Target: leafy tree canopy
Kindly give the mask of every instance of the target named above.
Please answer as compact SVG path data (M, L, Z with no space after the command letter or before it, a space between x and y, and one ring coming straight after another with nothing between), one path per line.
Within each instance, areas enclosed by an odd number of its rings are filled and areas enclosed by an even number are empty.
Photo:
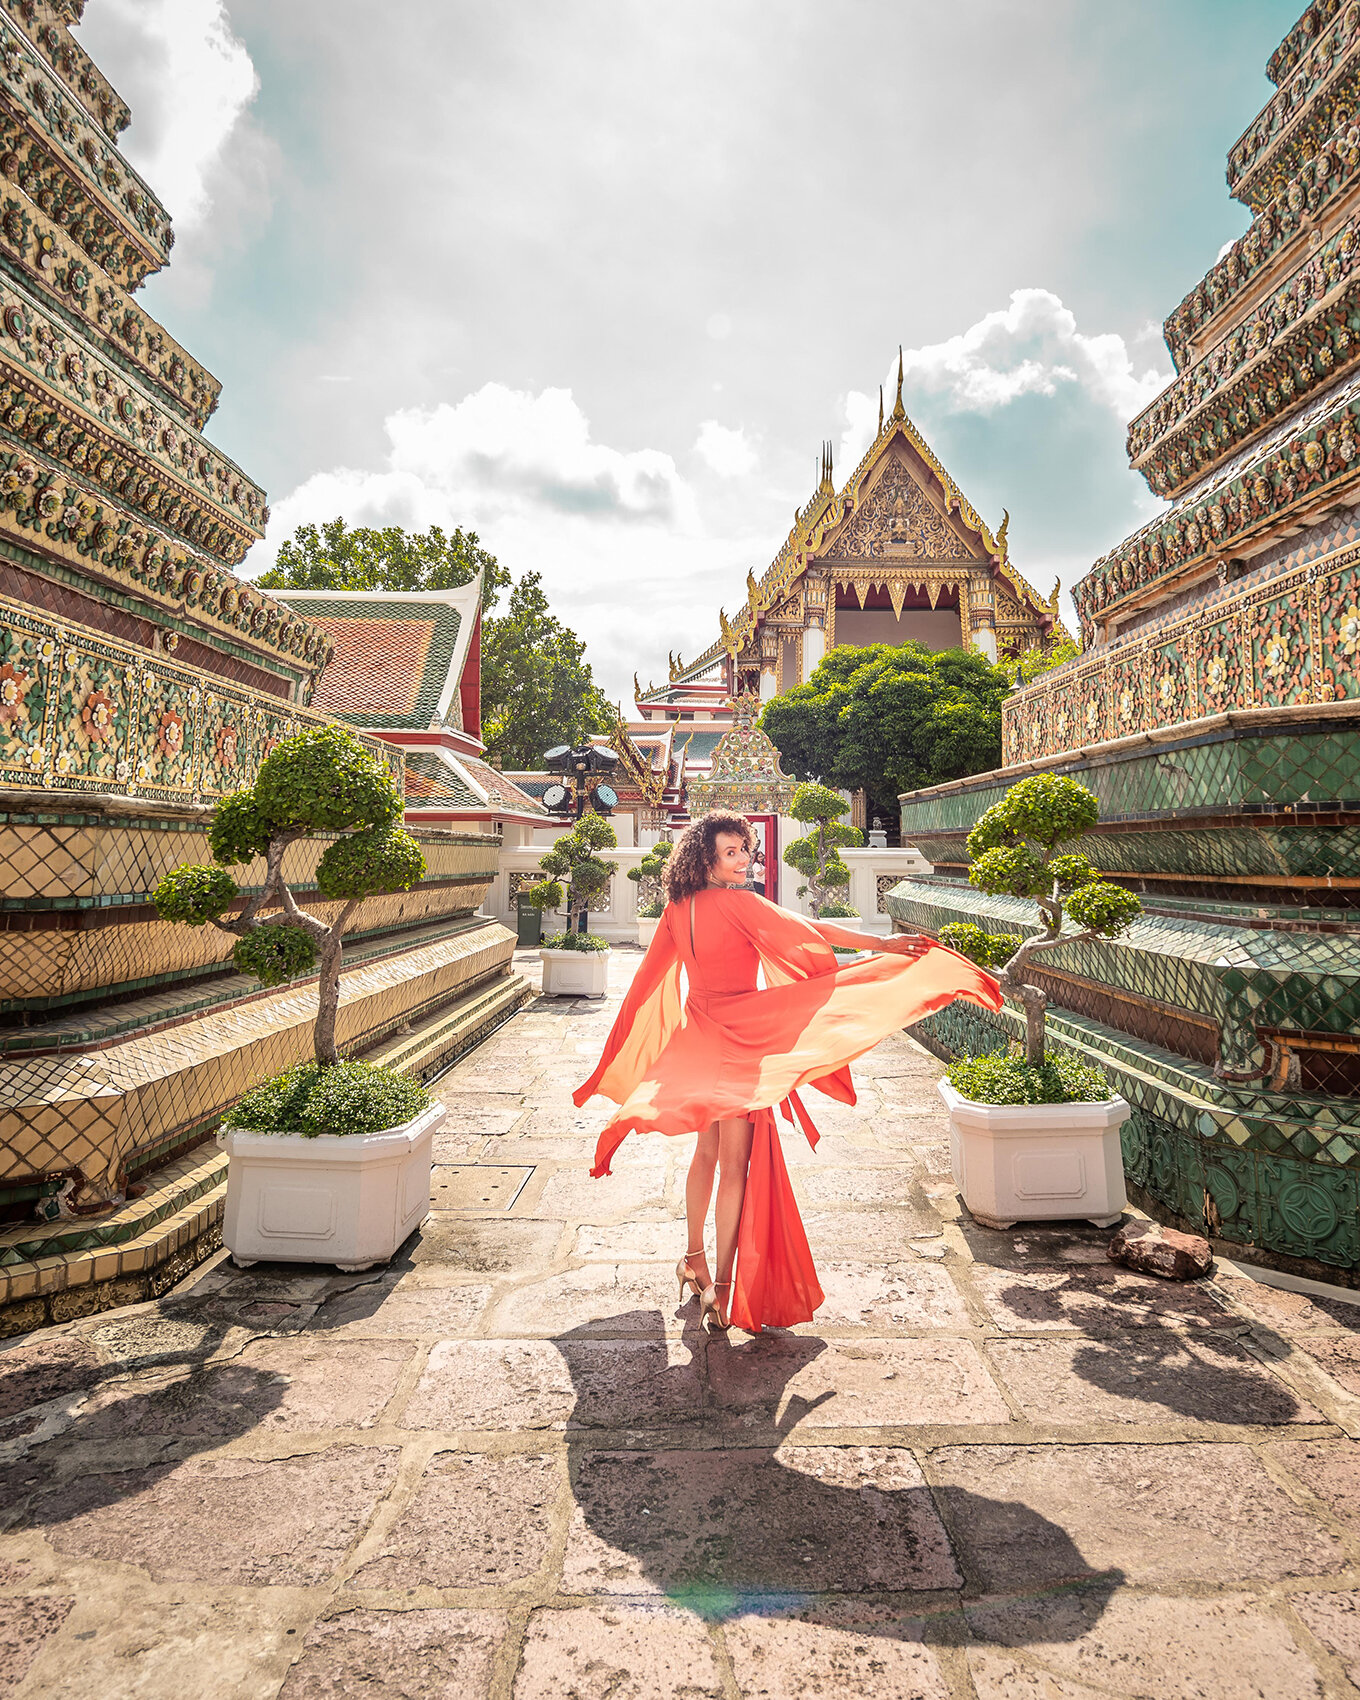
M900 645L841 646L829 652L807 681L769 702L760 723L779 750L785 766L797 777L868 794L873 812L896 815L898 794L999 766L1001 758L1001 703L1011 687L1004 671L976 652L959 649L933 652L917 642Z
M489 750L508 769L539 769L544 751L562 743L575 744L588 733L610 731L616 719L606 698L595 684L590 666L583 658L586 644L551 612L537 572L525 574L511 589L507 613L484 621L482 643L482 737Z
M1002 660L999 665L1014 686L1023 686L1076 658L1082 653L1079 646L1071 639L1061 639L1046 650L1036 645L1022 652L1018 657Z
M461 587L483 572L483 613L492 610L511 576L480 543L477 534L457 528L449 535L436 525L424 533L409 533L397 526L349 528L340 517L319 526L304 524L280 548L276 565L256 581L263 589L433 591Z

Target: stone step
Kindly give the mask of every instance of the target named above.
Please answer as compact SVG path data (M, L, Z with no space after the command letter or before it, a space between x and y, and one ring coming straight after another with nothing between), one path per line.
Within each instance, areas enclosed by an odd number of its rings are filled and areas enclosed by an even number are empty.
M22 1223L0 1231L0 1338L161 1296L220 1247L228 1159L213 1145L198 1146L155 1173L145 1194L100 1217L68 1219L50 1224ZM428 1081L487 1038L535 994L531 986L516 975L504 975L480 987L366 1053L366 1058Z

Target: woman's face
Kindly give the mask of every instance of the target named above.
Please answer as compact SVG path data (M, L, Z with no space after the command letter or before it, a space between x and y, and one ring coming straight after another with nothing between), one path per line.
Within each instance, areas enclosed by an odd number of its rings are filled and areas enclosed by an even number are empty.
M735 833L719 832L715 838L715 855L709 869L710 878L718 882L735 885L744 884L750 859L750 854L743 839Z

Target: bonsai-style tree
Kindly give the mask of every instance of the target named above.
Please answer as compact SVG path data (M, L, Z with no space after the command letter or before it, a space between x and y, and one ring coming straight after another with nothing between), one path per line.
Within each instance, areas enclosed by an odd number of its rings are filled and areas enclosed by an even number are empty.
M161 918L194 926L210 923L238 937L232 954L238 968L272 987L309 972L319 961L319 1011L314 1030L315 1061L324 1070L337 1062L335 1035L344 931L359 904L369 896L408 890L424 876L426 862L416 841L401 823L404 804L386 767L349 730L333 725L306 731L280 743L262 762L254 786L221 799L207 832L215 866L183 864L162 878L152 897ZM321 854L315 878L320 897L342 905L329 925L300 907L282 872L285 851L299 839L339 833ZM228 914L241 892L227 869L260 858L266 860L263 884L236 915ZM274 907L282 913L265 917L263 912Z
M627 870L628 879L639 884L639 913L647 918L660 915L664 907L664 900L662 882L667 861L674 847L670 840L662 840L647 851L638 867Z
M841 824L838 818L848 812L849 805L839 793L823 785L808 782L796 787L790 811L793 818L816 828L790 844L783 853L783 860L806 878L806 884L798 888L797 896L808 896L814 919L829 911L848 916L856 912L835 896L850 884L850 871L838 853L842 847L859 847L864 837L857 828Z
M1020 998L1026 1017L1026 1063L1041 1068L1045 1062L1046 993L1028 979L1028 966L1035 955L1059 946L1118 937L1142 911L1138 898L1121 887L1100 878L1086 857L1060 848L1075 843L1097 824L1100 811L1094 794L1071 777L1041 773L1019 781L977 821L967 839L971 884L987 893L1032 898L1037 904L1043 929L1022 941L1012 935L990 935L972 923L950 923L940 930L940 941L986 968L998 968L1001 989ZM1065 918L1077 923L1078 931L1063 933Z
M595 945L574 942L587 936L588 905L591 899L607 885L613 871L611 865L596 854L597 850L617 847L617 834L609 821L598 814L587 814L577 820L570 832L558 838L540 859L540 866L548 877L525 894L529 903L540 909L556 909L564 903L564 885L569 928L559 944L556 940L551 947L589 949ZM573 932L572 917L578 917L578 931Z

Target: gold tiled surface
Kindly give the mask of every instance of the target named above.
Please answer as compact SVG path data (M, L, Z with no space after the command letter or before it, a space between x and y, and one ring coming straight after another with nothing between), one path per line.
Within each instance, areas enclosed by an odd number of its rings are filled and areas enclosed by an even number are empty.
M213 1146L200 1147L158 1171L147 1194L99 1217L44 1225L25 1222L0 1231L0 1256L21 1244L26 1255L21 1262L0 1262L0 1337L161 1293L217 1246L224 1203L227 1158ZM526 981L506 974L415 1025L414 1033L393 1038L366 1054L404 1072L427 1075L474 1048L534 994Z
M94 1190L115 1190L121 1169L139 1150L212 1119L252 1084L310 1054L317 987L307 984L204 1015L160 1032L133 1034L93 1052L44 1056L0 1065L0 1183L79 1166ZM514 936L496 922L351 968L343 974L337 1036L341 1045L353 1046L433 1010L478 979L504 971L513 953Z
M49 823L14 815L0 818L0 866L7 905L30 900L35 908L69 907L76 899L91 925L0 931L0 1000L45 1000L218 967L229 961L233 939L214 927L188 928L145 916L151 893L163 874L182 863L210 861L205 826L197 819L126 821L115 816L93 822ZM367 900L360 919L366 931L407 926L479 906L496 871L496 841L416 830L427 861L427 878L411 891ZM311 839L290 846L284 869L294 889L305 895L328 840ZM264 879L262 858L235 874L243 890L255 889ZM340 906L303 896L309 910L328 920ZM121 925L116 918L119 905L142 905Z

